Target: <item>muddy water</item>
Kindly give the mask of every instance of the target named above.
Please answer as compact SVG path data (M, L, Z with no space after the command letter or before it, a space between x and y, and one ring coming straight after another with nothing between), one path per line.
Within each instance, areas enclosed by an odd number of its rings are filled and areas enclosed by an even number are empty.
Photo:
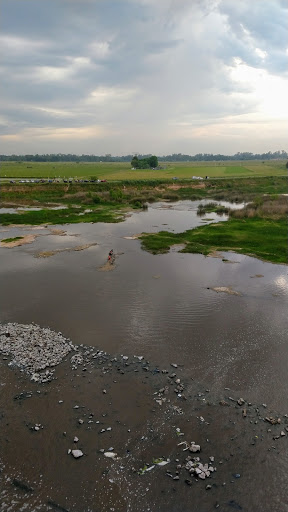
M6 366L6 360L1 363L2 382L1 415L2 436L1 457L7 478L20 477L37 489L30 497L3 478L2 510L52 510L47 498L72 511L141 510L209 511L219 502L221 510L286 511L288 500L286 480L287 470L287 437L275 440L267 432L268 424L252 416L244 430L236 408L218 407L220 398L241 397L253 404L267 404L269 410L288 414L287 343L288 270L286 266L274 265L233 253L222 255L231 262L173 251L165 255L153 256L141 250L140 241L123 238L145 231L169 230L179 232L201 224L203 220L195 215L199 202L186 202L170 205L155 204L147 212L133 213L124 223L55 226L67 230L67 236L52 236L48 229L12 228L0 234L5 238L31 233L40 235L32 245L1 250L1 322L36 323L61 332L75 343L98 347L112 354L144 355L152 369L171 368L169 363L177 363L179 373L186 381L191 397L199 397L192 403L179 401L185 408L185 414L167 421L161 407L153 413L153 391L163 384L158 374L126 371L119 387L117 374L112 377L92 369L89 377L80 370L72 373L66 362L57 369L57 380L48 385L37 386ZM114 447L123 452L131 449L139 464L155 457L172 454L179 458L174 426L179 426L197 442L212 444L204 453L222 458L212 492L205 490L206 482L199 482L190 487L167 477L164 468L155 475L136 476L130 467L128 475L120 477L115 469L108 474L98 449ZM94 413L105 426L107 410L113 433L104 444L96 429L93 435L78 425L73 406L78 402ZM76 462L66 454L79 430L88 456ZM40 252L95 243L99 244L79 252L63 252L44 259L33 257ZM113 272L98 272L112 247L117 254ZM230 287L241 294L237 296L212 291L212 287ZM218 404L210 410L197 393L205 393L210 389L211 403ZM33 397L22 401L12 400L17 393L32 389ZM45 425L38 438L28 428L32 421ZM199 430L199 406L203 417L211 416L210 424ZM111 390L108 407L101 390L108 385ZM209 213L206 219L225 220ZM126 426L132 430L129 446ZM242 478L235 480L232 475L240 473ZM239 439L235 448L231 439ZM61 410L57 402L64 399ZM148 440L142 447L142 436Z

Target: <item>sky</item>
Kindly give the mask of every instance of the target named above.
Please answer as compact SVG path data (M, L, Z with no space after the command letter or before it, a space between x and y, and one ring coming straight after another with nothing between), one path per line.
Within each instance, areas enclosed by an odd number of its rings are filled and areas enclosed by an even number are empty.
M261 152L287 150L288 118L288 0L1 0L0 61L1 82L0 89L0 154L60 153L125 155L134 153L164 155L174 153L194 154L199 153L233 154L239 151Z

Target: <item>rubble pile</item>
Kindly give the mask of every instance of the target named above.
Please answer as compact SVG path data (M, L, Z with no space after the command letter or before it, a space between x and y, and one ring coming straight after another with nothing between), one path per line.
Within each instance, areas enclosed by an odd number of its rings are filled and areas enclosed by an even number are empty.
M74 347L71 341L63 336L60 332L56 333L48 328L42 328L35 324L28 324L9 323L5 324L0 324L0 351L6 356L12 357L9 366L15 366L29 374L33 382L47 382L52 379L54 370L52 368L59 364L63 359Z

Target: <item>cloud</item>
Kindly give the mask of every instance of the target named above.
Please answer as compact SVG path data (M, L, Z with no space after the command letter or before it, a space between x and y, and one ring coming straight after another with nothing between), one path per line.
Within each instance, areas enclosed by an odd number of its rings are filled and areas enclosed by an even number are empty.
M251 139L247 125L255 126L254 120L269 119L273 128L276 120L280 121L277 137L284 140L283 121L288 114L285 108L287 84L287 3L281 0L263 0L259 2L226 0L107 0L8 0L2 0L2 29L0 40L3 49L1 63L2 88L0 104L2 112L1 131L5 136L3 152L30 152L37 142L36 152L65 148L75 151L122 153L132 146L143 152L172 152L172 145L175 151L209 151L217 139L218 152L226 152L227 122L247 116L247 124L239 123L233 139L234 150L238 152L237 139L246 139L251 151ZM270 143L269 149L279 149L276 136Z

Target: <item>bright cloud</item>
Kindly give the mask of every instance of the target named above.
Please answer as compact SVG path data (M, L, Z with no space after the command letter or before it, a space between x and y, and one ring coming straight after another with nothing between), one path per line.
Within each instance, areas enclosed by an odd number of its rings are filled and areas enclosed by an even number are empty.
M24 3L17 0L2 0L1 66L2 86L0 103L2 114L0 125L3 153L42 152L77 152L123 154L131 151L163 153L180 152L211 152L232 153L242 150L262 152L286 147L288 109L286 100L288 81L287 22L288 4L280 0L243 1L227 0L172 0L106 0L102 2L87 0L30 0Z

